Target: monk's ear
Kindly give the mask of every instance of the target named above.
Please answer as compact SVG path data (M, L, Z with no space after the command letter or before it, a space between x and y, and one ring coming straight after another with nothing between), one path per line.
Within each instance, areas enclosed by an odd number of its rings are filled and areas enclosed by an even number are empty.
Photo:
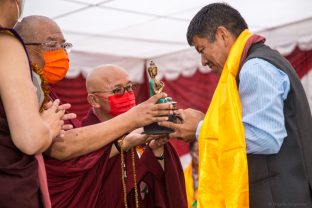
M98 102L98 98L93 94L88 94L87 98L88 102L91 106L95 108L99 108L100 106Z

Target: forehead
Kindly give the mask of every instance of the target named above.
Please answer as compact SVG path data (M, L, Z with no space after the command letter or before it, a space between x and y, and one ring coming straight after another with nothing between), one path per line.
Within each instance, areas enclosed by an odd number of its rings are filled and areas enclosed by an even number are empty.
M118 86L123 86L127 84L130 80L129 79L128 74L120 71L121 72L112 72L108 74L107 75L102 77L102 82L100 84L109 88L112 88Z
M39 27L39 31L37 31L38 37L45 40L64 40L64 38L63 34L60 29L57 25L50 23L46 23L48 24L44 24Z
M197 47L201 47L205 46L209 44L208 38L204 37L194 36L192 40L192 44L197 48Z

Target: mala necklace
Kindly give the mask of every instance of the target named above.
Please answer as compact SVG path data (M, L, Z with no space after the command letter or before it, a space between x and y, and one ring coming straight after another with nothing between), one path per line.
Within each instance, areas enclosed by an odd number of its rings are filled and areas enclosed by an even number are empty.
M127 177L125 168L126 168L124 155L124 151L123 144L125 136L123 138L118 141L119 146L121 150L120 152L121 156L121 172L122 184L123 188L124 202L125 208L128 208L127 199L127 194L125 178ZM136 208L139 208L138 193L136 176L135 161L135 148L132 147L131 149L131 153L132 167L134 183L135 195L135 200Z

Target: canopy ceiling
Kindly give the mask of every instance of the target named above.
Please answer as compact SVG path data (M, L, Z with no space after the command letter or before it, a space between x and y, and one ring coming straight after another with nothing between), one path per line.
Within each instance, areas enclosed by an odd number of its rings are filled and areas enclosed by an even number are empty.
M144 72L146 60L153 59L159 68L158 79L177 80L181 74L185 77L193 76L198 69L202 72L209 72L208 68L201 66L200 57L194 49L189 47L186 41L186 30L191 19L203 6L216 1L208 0L25 0L24 16L33 15L43 15L54 19L60 26L67 41L74 44L74 49L70 56L70 69L66 77L73 78L81 74L86 75L90 70L99 65L108 63L120 65L128 71L130 80L139 83L144 83ZM312 49L312 0L226 0L230 5L239 10L247 22L251 31L263 35L266 39L266 43L273 48L278 50L284 55L288 55L297 47L304 51ZM312 69L302 80L310 102L312 99L311 81L312 77ZM311 63L307 61L302 65Z
M204 6L215 1L205 0L108 0L26 0L23 16L34 15L42 15L50 17L56 21L61 27L68 42L73 42L75 51L87 53L106 54L144 59L160 57L177 52L190 49L185 38L187 27L192 17ZM268 36L268 42L272 44L285 45L289 47L300 38L306 40L312 36L312 0L266 0L259 1L251 0L228 0L227 2L235 8L239 10L247 22L251 31L256 32L261 31ZM292 23L306 22L300 29L293 28L291 31L278 32L272 37L271 33L276 32L274 28L283 25L292 25Z

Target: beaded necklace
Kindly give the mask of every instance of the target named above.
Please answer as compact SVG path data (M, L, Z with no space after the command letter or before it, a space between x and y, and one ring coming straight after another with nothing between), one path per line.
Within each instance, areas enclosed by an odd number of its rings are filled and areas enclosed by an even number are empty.
M125 137L125 136L120 140L120 144L121 152L120 150L121 158L121 176L122 180L123 192L124 202L125 208L128 208L127 199L127 195L126 184L125 180L127 177L126 172L126 168L124 154L123 141ZM136 208L139 208L138 193L136 176L135 159L135 148L132 147L131 149L131 153L132 167L134 183L135 195L135 200Z

